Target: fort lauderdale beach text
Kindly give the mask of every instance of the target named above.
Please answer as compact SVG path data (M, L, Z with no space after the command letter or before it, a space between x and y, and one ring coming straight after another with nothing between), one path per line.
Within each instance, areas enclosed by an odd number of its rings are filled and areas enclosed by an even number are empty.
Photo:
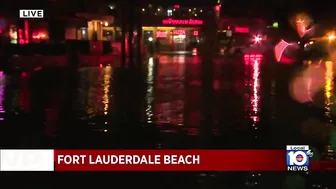
M57 155L57 164L200 164L200 155L94 155L96 156L90 155Z

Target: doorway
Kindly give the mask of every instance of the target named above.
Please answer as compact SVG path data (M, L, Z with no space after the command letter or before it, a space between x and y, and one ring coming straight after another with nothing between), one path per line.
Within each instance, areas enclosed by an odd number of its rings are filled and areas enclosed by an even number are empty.
M176 51L185 51L186 49L186 31L184 30L173 30L173 36L172 34L173 40L173 47L174 45L173 50Z
M186 49L186 36L184 35L175 35L177 36L173 36L174 48L175 51L185 51Z

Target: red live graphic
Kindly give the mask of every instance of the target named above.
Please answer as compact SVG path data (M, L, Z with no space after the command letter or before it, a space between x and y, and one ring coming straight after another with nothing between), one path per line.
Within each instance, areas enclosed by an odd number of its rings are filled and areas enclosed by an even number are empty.
M286 171L286 152L283 150L55 150L55 170L62 171L109 171L107 170L116 171Z

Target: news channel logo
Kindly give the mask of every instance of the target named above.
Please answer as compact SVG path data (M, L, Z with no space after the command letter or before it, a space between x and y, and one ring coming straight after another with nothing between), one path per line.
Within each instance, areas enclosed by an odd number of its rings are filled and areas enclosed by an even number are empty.
M20 10L19 11L19 17L22 18L28 19L33 18L43 18L44 16L44 10L38 9L31 9L33 10L26 9L22 9Z
M287 171L308 171L309 169L309 160L312 156L313 158L313 152L310 150L308 145L288 145L286 146L287 162Z

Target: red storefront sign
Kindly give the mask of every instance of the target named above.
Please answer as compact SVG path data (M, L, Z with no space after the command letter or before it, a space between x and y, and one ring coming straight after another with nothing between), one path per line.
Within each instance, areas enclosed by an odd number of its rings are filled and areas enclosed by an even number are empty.
M186 31L184 30L173 30L173 35L186 35Z
M235 27L235 32L238 33L249 33L249 28L247 27Z
M187 19L184 20L174 19L169 18L167 19L162 20L162 24L167 25L201 25L203 24L203 20Z
M167 38L167 31L158 30L156 33L156 38Z

